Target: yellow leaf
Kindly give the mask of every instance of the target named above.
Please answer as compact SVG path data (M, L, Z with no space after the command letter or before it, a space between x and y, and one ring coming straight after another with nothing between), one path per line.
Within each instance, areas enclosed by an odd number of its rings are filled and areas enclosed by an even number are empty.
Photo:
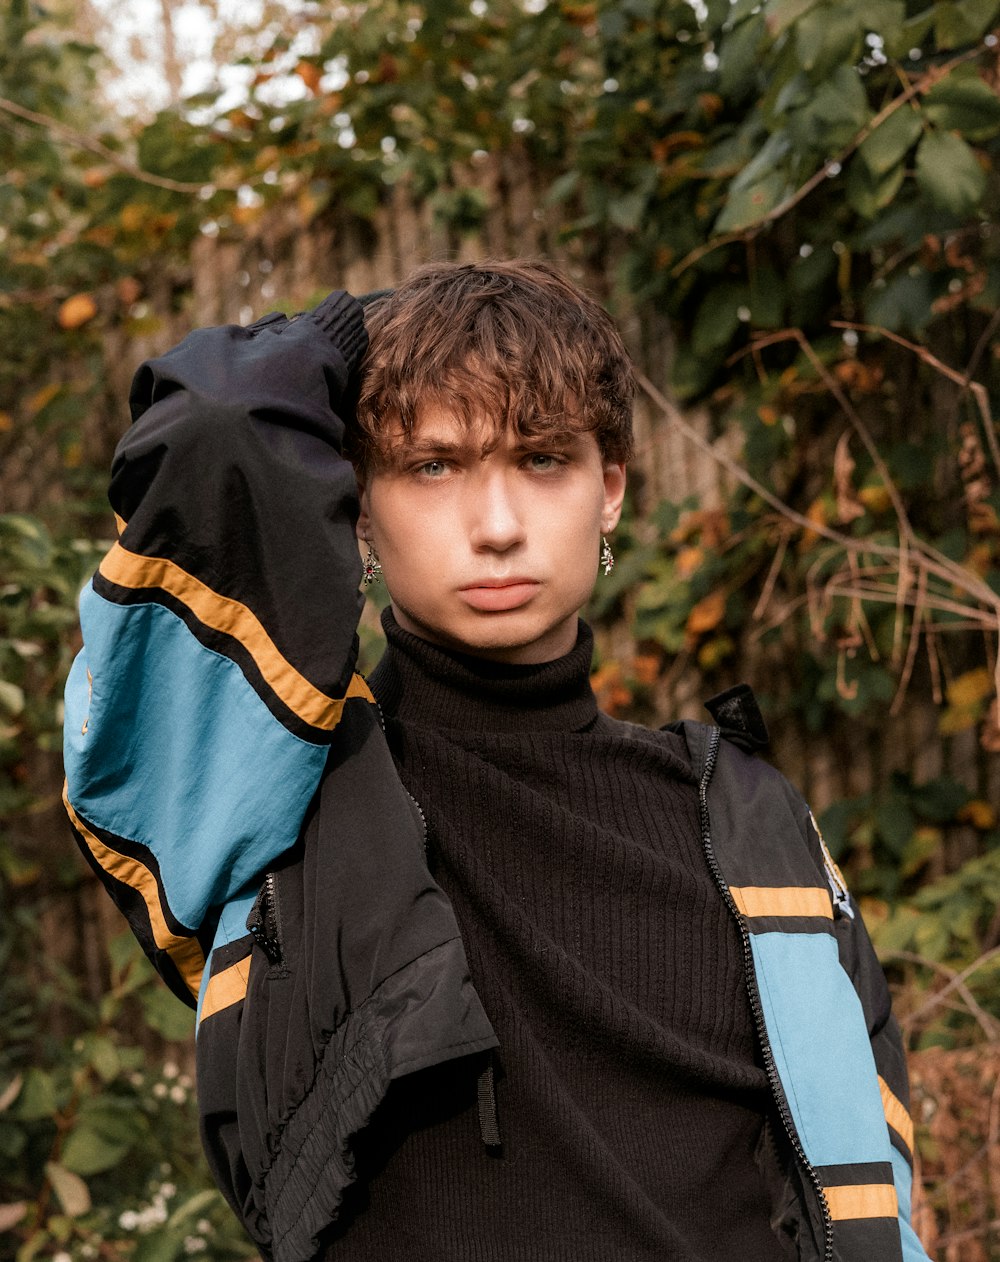
M955 678L948 688L948 702L950 706L973 706L989 697L993 690L993 677L988 669L981 667L965 673Z
M127 232L138 232L143 226L147 217L147 208L142 204L132 202L123 207L119 215L122 226Z
M686 629L689 636L695 637L713 630L721 623L725 615L726 601L725 591L717 590L712 592L696 604L689 613L686 623Z
M91 295L87 293L79 293L65 300L60 306L58 316L58 323L63 329L72 330L79 328L95 317L97 313L97 306Z
M888 511L892 507L892 502L888 492L883 485L861 487L856 496L867 510L874 515L880 515Z
M997 820L997 812L991 804L981 799L977 799L968 802L958 811L958 820L969 823L978 830L987 831L995 827Z
M809 521L823 526L827 525L827 508L823 498L818 498L810 505L805 514ZM799 540L798 547L800 551L805 551L814 546L821 536L814 530L805 530Z

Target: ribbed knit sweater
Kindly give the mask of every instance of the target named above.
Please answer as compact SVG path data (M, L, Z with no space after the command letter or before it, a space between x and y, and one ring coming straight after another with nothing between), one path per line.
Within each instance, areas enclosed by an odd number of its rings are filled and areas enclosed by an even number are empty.
M708 870L700 838L696 784L681 738L617 722L599 713L589 680L593 636L582 622L574 650L559 660L536 666L508 666L449 652L402 630L386 611L387 651L370 679L402 780L426 815L430 869L454 905L476 987L499 1038L496 1091L502 1146L492 1150L483 1144L475 1092L483 1061L458 1061L398 1081L358 1143L359 1176L325 1255L330 1262L609 1262L777 1262L790 1256L768 1226L769 1210L755 1160L770 1099L756 1044L738 934Z

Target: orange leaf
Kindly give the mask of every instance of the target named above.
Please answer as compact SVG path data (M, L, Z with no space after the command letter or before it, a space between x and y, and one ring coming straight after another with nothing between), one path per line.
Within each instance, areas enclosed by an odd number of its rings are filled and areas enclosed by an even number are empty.
M126 306L130 306L137 302L142 293L142 285L136 278L127 276L120 279L116 285L116 292L120 302Z
M0 411L0 433L9 432L13 427L13 419L9 412Z
M58 323L63 329L72 330L79 328L94 318L97 314L97 306L91 295L87 293L79 293L68 298L61 304L58 314Z
M60 392L62 388L59 383L51 383L36 392L25 400L25 409L29 417L34 417L44 409Z
M660 660L658 655L654 653L636 654L632 662L632 672L637 683L646 686L652 685L658 677L659 673Z
M689 613L686 623L686 629L689 636L695 637L713 630L721 623L725 615L726 603L725 591L717 590L712 592L696 604Z
M314 94L319 94L321 80L323 76L322 70L312 62L303 60L296 65L295 72L302 80L310 92Z
M700 547L685 547L679 550L676 561L677 571L681 578L688 579L700 566L704 559L704 553Z
M958 812L958 819L963 822L968 822L979 831L987 831L995 827L997 820L996 810L987 801L976 799L965 804Z

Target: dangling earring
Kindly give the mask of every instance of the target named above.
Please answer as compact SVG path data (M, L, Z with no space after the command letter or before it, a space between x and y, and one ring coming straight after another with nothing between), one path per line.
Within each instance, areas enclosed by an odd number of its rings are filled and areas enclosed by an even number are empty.
M382 571L381 565L373 545L369 539L367 553L363 561L363 571L362 578L363 584L367 587L380 580Z
M604 568L604 576L610 575L615 563L615 559L610 546L605 536L602 535L602 548L600 558L600 562Z

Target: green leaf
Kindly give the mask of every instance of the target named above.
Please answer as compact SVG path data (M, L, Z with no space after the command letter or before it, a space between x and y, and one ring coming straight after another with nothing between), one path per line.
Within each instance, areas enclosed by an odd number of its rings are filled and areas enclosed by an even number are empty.
M913 834L915 827L914 817L906 802L897 797L893 797L876 809L875 818L879 834L885 844L897 859L902 855Z
M934 297L930 277L923 269L916 268L911 271L896 276L886 284L873 286L865 299L865 318L867 322L894 332L908 330L917 334L927 325L933 314L931 307Z
M55 1080L51 1074L33 1067L24 1071L24 1080L19 1094L12 1104L10 1111L13 1116L25 1121L37 1121L50 1118L56 1113L58 1105Z
M902 163L880 175L873 175L863 163L856 159L850 163L846 184L846 194L849 205L865 218L871 219L892 202L901 187L905 177L905 169Z
M545 204L555 204L568 198L579 186L581 174L578 169L571 169L560 176L551 184L545 196Z
M89 1190L83 1179L60 1164L52 1161L45 1163L45 1173L65 1214L75 1218L87 1213L91 1207L91 1198Z
M921 134L922 128L920 111L905 104L886 118L866 139L859 148L857 155L872 176L881 178L900 163Z
M763 219L770 211L776 207L791 190L785 177L776 172L761 179L757 184L744 188L732 188L726 203L713 230L718 233L740 230Z
M824 5L814 9L796 25L796 48L800 63L815 81L828 74L837 66L857 59L868 26L861 15L848 5Z
M0 679L0 710L4 711L11 716L16 716L23 712L25 704L25 695L23 689L13 683Z
M932 6L921 13L909 18L894 30L891 28L881 29L880 33L885 41L885 51L888 56L901 59L906 57L911 49L919 48L927 38L934 24L936 13L936 7Z
M885 40L899 31L905 22L906 8L905 0L862 0L861 6L863 14L865 30L877 33Z
M728 346L740 323L739 308L747 302L748 296L745 288L722 284L711 288L699 308L691 334L692 348L697 355L706 354L718 348Z
M148 1025L169 1040L178 1041L191 1038L194 1028L194 1012L163 986L158 984L140 995L145 1017Z
M177 1259L184 1257L183 1238L181 1234L159 1230L140 1236L132 1256L132 1262L173 1262Z
M626 231L634 231L642 222L645 214L648 201L647 193L641 191L634 191L611 199L608 206L608 213L611 223L617 227Z
M967 139L976 141L986 140L1000 133L1000 96L974 71L961 74L956 71L932 89L924 98L924 112L933 123L945 131L958 131Z
M720 89L724 96L737 100L743 98L756 83L760 61L759 56L762 43L765 37L765 29L763 21L759 14L751 17L726 34L720 45L718 70Z
M947 50L975 43L983 34L1000 11L1000 4L995 0L950 0L935 6L935 33L938 50Z
M765 18L769 34L775 39L817 5L817 0L767 0L764 9Z
M934 130L926 133L917 149L916 170L917 182L933 204L958 216L968 215L979 205L986 188L986 175L969 145L960 137L951 133Z
M946 823L954 820L958 812L971 796L968 789L957 781L947 777L940 777L913 788L911 796L914 810L923 818L936 823Z
M132 1145L129 1141L114 1141L105 1137L87 1121L83 1120L77 1124L67 1137L62 1150L62 1160L65 1167L76 1174L89 1176L112 1169L119 1164Z

